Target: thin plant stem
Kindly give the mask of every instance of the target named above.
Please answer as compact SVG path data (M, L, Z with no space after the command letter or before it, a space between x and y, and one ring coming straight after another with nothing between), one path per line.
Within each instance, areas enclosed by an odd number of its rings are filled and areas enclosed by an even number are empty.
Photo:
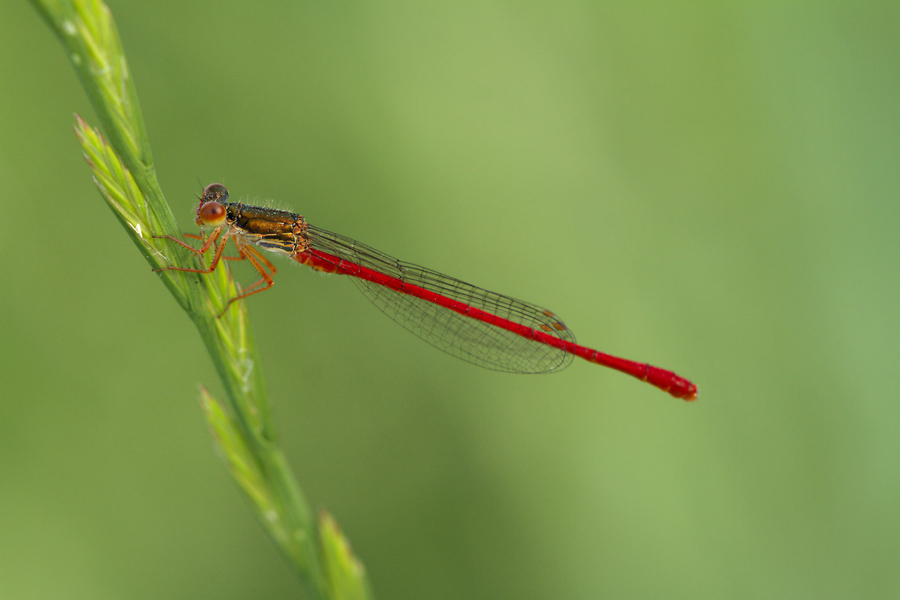
M363 599L372 597L364 571L332 519L324 513L314 518L277 442L260 363L244 302L227 303L239 293L229 271L223 266L210 275L163 269L156 273L196 325L224 387L227 402L219 402L202 386L199 400L214 438L235 481L249 498L257 516L299 578L311 599ZM31 0L61 42L99 118L104 135L76 115L76 131L99 192L152 268L197 264L197 256L160 236L180 236L174 217L159 186L136 90L109 7L99 0Z

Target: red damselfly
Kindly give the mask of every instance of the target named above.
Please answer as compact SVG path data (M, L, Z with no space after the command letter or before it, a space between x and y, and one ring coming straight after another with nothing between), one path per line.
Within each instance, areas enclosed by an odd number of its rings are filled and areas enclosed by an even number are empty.
M248 260L263 277L230 302L270 289L276 269L259 249L281 254L319 271L350 276L362 292L382 311L414 334L443 351L474 364L491 369L515 373L548 373L566 368L575 356L626 373L651 384L678 398L694 400L698 394L696 385L668 370L613 356L576 344L573 334L553 312L539 306L486 290L426 268L399 260L352 239L308 224L302 216L291 212L228 201L228 190L222 184L211 184L204 189L197 211L197 225L214 228L198 250L171 236L164 236L201 255L214 248L214 258L207 269L169 267L165 269L211 274L221 260ZM240 254L236 257L222 256L228 239L233 240Z

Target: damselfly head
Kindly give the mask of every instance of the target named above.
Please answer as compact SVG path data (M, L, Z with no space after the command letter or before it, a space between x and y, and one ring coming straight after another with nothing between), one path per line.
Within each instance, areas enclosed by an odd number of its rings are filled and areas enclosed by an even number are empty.
M216 227L220 225L225 221L227 214L224 204L228 198L228 191L223 184L214 183L205 188L200 198L200 204L197 210L197 217L196 221L198 225Z

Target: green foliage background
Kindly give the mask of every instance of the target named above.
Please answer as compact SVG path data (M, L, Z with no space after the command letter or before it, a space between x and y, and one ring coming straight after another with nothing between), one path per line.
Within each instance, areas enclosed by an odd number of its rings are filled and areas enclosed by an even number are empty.
M349 282L281 262L276 288L248 302L283 443L310 501L334 513L382 599L890 597L900 593L900 450L898 185L900 8L893 2L788 6L775 3L449 3L363 4L110 1L140 96L161 184L187 232L201 185L221 180L237 198L268 200L392 254L554 309L587 345L673 369L700 384L701 399L693 406L581 361L559 376L514 377L476 369L422 344L369 306ZM0 598L292 597L300 590L215 455L196 399L198 382L215 388L216 376L192 326L125 235L93 186L72 129L74 111L96 121L59 44L27 2L2 2L0 10L0 577Z

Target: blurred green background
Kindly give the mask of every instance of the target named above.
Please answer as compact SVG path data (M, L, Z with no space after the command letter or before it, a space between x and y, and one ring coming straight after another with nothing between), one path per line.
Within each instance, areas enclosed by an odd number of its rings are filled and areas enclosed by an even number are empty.
M900 596L900 380L898 376L900 3L483 3L171 2L111 2L139 93L163 189L186 232L202 185L223 181L235 198L270 199L324 227L484 287L551 307L591 347L676 370L700 384L700 401L689 406L631 378L578 361L562 375L525 377L483 371L434 350L385 318L346 281L281 262L277 288L248 301L283 442L311 504L332 511L365 564L378 598L480 599L529 598L887 598ZM196 400L199 382L222 391L193 327L139 255L94 188L72 129L74 112L96 119L56 39L26 1L0 2L0 497L0 598L287 598L300 590L215 454Z

